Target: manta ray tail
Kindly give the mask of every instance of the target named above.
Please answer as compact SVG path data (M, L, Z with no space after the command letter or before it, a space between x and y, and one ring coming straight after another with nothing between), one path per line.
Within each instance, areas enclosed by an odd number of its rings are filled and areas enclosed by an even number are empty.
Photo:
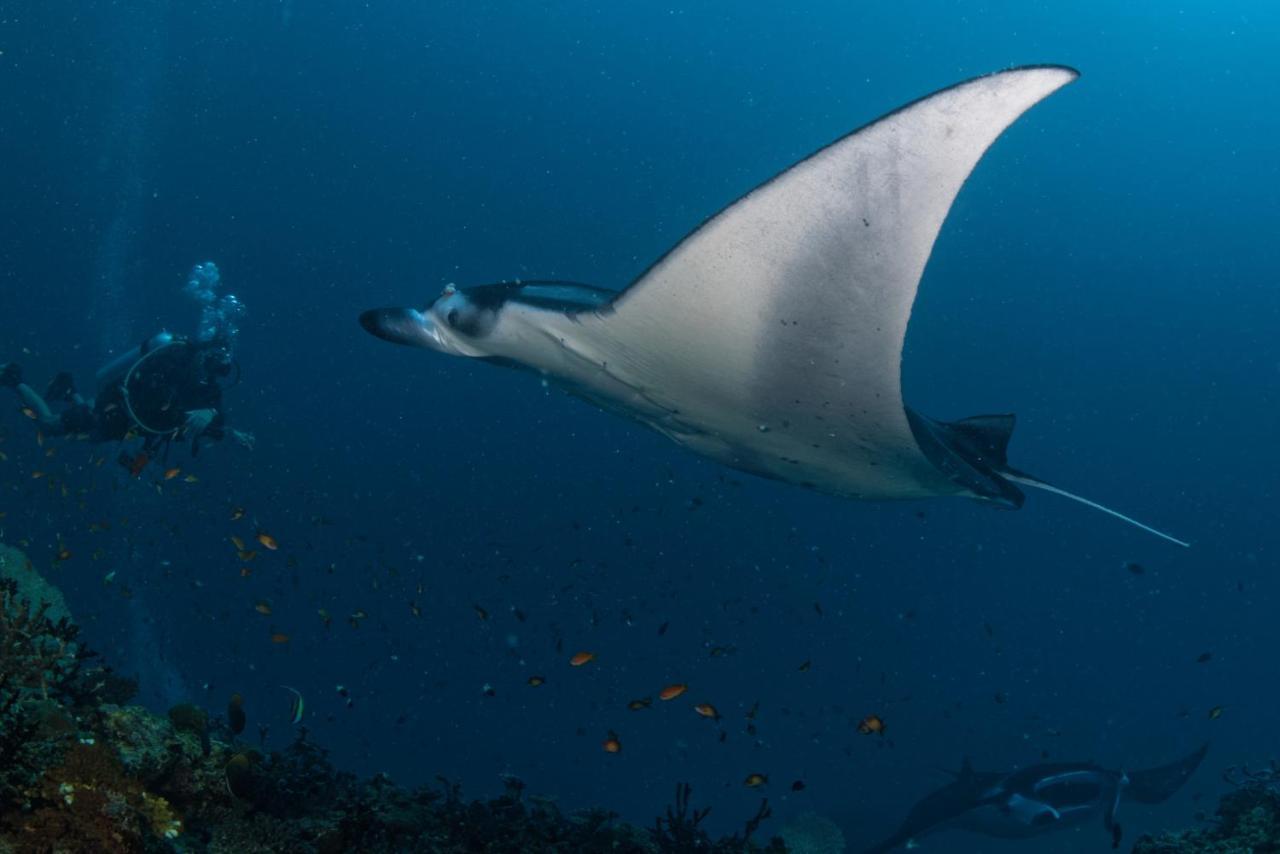
M1019 484L1032 487L1064 497L1103 512L1170 542L1188 549L1190 544L1140 522L1117 511L1013 469L1005 468L999 472L1005 478Z
M928 458L951 479L976 495L1001 506L1016 508L1023 504L1023 496L1014 483L1053 493L1091 507L1182 547L1189 547L1189 543L1175 538L1105 506L1062 489L1011 467L1007 461L1008 446L1015 426L1015 416L1011 414L979 415L951 422L938 421L907 409L908 419L917 442Z

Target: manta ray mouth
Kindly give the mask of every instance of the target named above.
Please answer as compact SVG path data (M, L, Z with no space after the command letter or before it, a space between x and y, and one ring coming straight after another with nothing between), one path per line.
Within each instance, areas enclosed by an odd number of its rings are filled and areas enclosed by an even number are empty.
M439 344L434 331L434 326L423 313L411 308L380 308L364 311L359 318L359 323L369 333L382 340L397 344L437 349Z

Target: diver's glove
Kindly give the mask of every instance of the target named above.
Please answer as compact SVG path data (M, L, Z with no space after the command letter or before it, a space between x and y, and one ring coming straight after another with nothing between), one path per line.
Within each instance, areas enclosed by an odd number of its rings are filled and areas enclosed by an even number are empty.
M186 412L186 418L183 428L184 434L193 438L197 438L205 432L213 421L217 413L215 409L199 409Z
M183 435L191 440L191 453L194 457L198 452L200 439L208 432L218 412L214 409L197 409L186 412L186 420L183 427Z

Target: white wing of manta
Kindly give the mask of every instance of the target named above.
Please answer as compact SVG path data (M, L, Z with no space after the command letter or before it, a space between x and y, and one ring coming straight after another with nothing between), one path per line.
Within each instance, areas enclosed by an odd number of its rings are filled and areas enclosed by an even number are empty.
M1000 134L1025 111L1078 76L1069 67L1041 66L1015 69L967 81L916 101L832 143L748 193L694 230L620 294L603 300L598 289L564 283L534 283L451 288L424 311L384 309L364 313L362 324L382 338L533 369L610 410L634 417L691 449L733 467L837 495L861 498L905 498L958 495L1019 507L1024 497L1014 482L1061 493L1178 543L1166 535L1009 468L1004 456L1013 426L1013 416L980 416L949 424L910 411L902 399L900 372L903 344L920 277L954 198L982 155Z

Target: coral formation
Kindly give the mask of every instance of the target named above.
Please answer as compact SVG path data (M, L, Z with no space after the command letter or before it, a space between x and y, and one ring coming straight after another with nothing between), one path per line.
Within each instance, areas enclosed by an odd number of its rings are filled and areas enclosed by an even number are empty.
M785 824L779 833L788 850L796 854L842 854L846 848L845 837L839 826L829 819L814 813L806 813L792 819Z
M44 579L22 552L0 543L0 579L11 579L16 585L15 602L26 601L30 610L37 608L40 604L44 604L47 615L54 623L64 618L71 619L71 615L65 603L61 591Z
M1221 799L1214 822L1207 827L1138 838L1133 854L1273 854L1280 851L1280 766L1273 761L1268 768L1253 772L1246 768L1228 768L1223 776L1235 788Z
M304 727L289 748L264 754L237 741L229 726L212 726L206 710L184 703L163 716L126 704L136 686L93 662L96 657L77 642L78 631L55 588L45 582L21 554L4 548L0 576L0 851L225 852L446 852L610 851L628 854L699 852L786 852L781 838L760 846L751 839L771 813L766 799L738 833L714 841L701 826L709 810L690 809L691 787L677 786L676 801L651 829L636 828L601 808L567 815L552 800L526 796L521 781L509 777L504 795L485 801L466 801L457 785L441 778L438 785L408 791L382 775L362 781L331 766L324 750L309 741Z

